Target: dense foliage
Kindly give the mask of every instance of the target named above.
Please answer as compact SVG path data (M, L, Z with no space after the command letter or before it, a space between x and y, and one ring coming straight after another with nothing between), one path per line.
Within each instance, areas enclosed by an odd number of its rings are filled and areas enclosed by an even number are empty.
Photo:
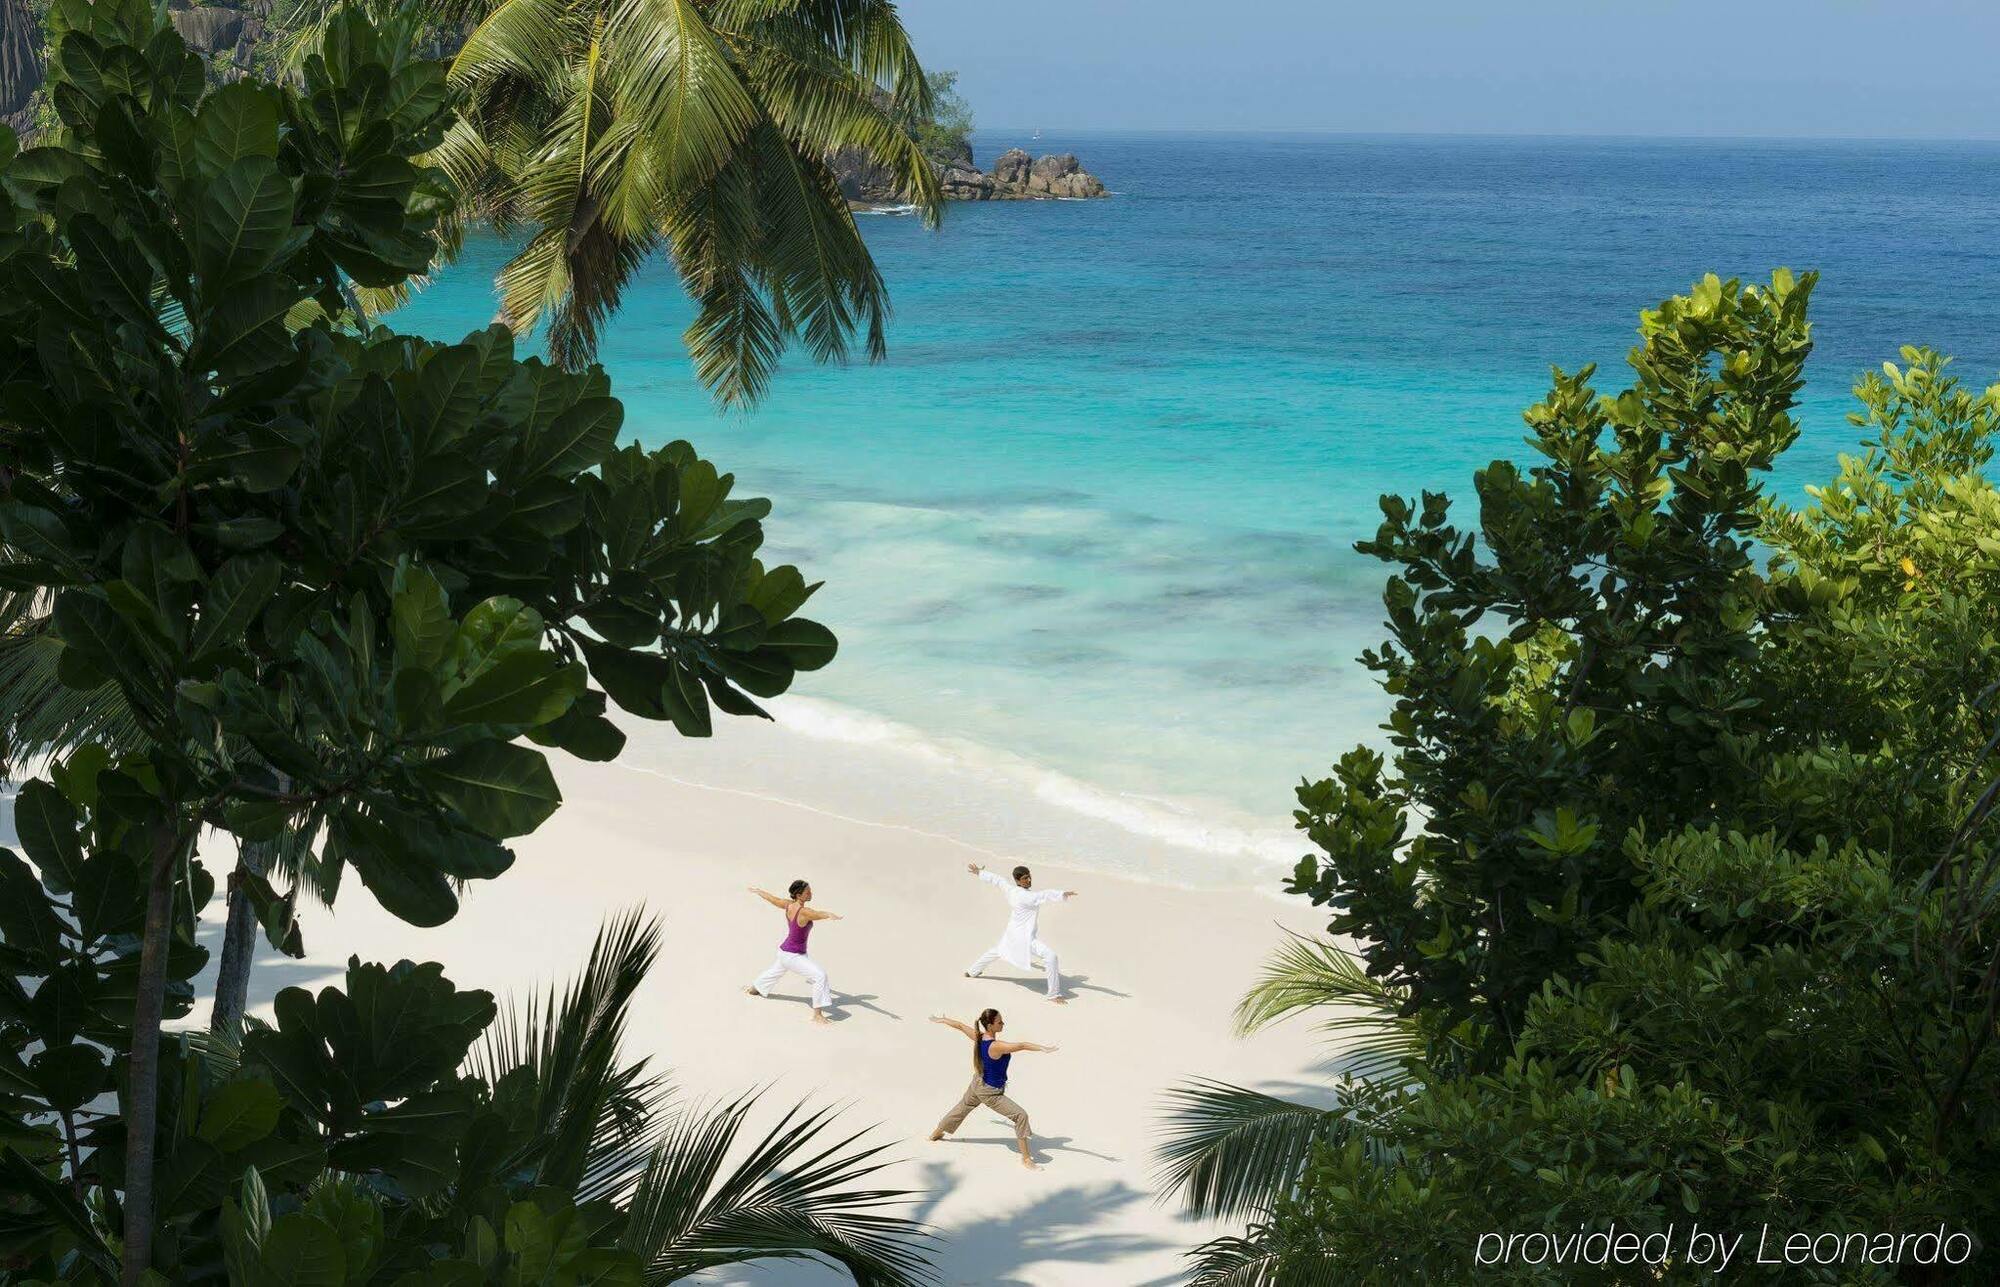
M1204 1247L1201 1263L1215 1281L1630 1280L1631 1268L1473 1261L1481 1233L1708 1229L1971 1234L1965 1281L1990 1279L2000 1212L2000 1053L1995 1050L1997 839L1984 828L2000 659L2000 496L1983 476L2000 422L2000 390L1965 391L1934 352L1913 350L1856 386L1868 444L1798 510L1766 497L1760 479L1798 433L1791 411L1809 347L1808 279L1778 273L1767 288L1709 279L1643 316L1631 388L1600 398L1588 370L1565 375L1527 416L1542 462L1526 472L1502 461L1477 474L1478 530L1454 527L1445 497L1384 498L1381 532L1360 548L1396 566L1385 594L1393 640L1364 659L1394 698L1390 760L1363 748L1299 791L1299 825L1320 851L1300 863L1290 888L1333 910L1332 941L1288 962L1248 1003L1248 1022L1327 1004L1358 1006L1379 1035L1372 1075L1334 1087L1335 1108L1313 1110L1214 1084L1186 1089L1165 1160L1197 1209L1255 1217L1251 1235ZM1850 1259L1807 1271L1846 1281L1927 1279L1951 1268Z
M420 926L448 920L466 883L496 877L561 800L541 746L606 760L623 745L606 703L698 736L832 657L832 634L795 614L813 590L794 569L758 562L766 502L731 498L731 480L683 444L618 447L621 410L600 370L571 373L517 358L499 327L447 346L370 328L352 304L355 287L394 288L427 268L451 192L420 160L450 125L443 70L350 12L337 16L296 84L207 86L200 63L143 0L59 0L50 86L62 129L19 156L0 133L0 558L8 734L15 747L76 747L19 792L16 820L28 861L0 853L0 1079L9 1188L0 1253L28 1275L197 1274L249 1166L279 1215L305 1204L343 1231L372 1204L419 1200L499 1138L469 1123L488 1108L514 1122L504 1066L461 1095L455 1071L492 1010L427 967L353 966L346 993L286 994L275 1029L244 1037L242 1071L192 1062L161 1024L186 1012L202 958L194 921L215 887L196 850L211 828L252 843L289 837L298 878L328 898L349 869L389 912ZM479 1199L505 1243L596 1244L589 1185L562 1179L525 1214ZM238 871L275 942L298 951L293 891ZM400 1007L422 1017L425 1033L362 1051ZM513 1281L507 1259L480 1253L471 1281ZM837 1187L868 1168L814 1171ZM270 1274L302 1282L297 1261L278 1261Z
M927 73L928 104L921 109L911 108L911 132L925 155L933 164L942 166L970 157L974 119L971 106L957 90L959 73L954 70Z

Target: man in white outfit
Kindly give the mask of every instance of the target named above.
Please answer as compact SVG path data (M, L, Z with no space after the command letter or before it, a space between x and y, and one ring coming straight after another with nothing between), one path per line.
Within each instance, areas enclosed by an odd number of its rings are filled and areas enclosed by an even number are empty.
M1065 1005L1056 952L1038 938L1038 916L1041 905L1074 897L1074 892L1058 890L1034 891L1031 870L1025 866L1014 867L1012 884L977 864L968 864L968 871L983 881L1003 890L1010 904L1009 920L998 943L978 958L965 972L967 977L977 977L997 959L1004 959L1018 969L1033 970L1035 959L1039 958L1046 976L1048 1000Z

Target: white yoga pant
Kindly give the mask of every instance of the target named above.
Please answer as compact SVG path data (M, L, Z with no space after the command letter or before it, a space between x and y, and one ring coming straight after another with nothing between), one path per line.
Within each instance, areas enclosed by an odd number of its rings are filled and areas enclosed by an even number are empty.
M1047 997L1052 998L1062 995L1062 985L1057 956L1053 949L1037 938L1031 943L1030 952L1031 959L1039 958L1042 962L1047 984ZM976 977L1002 956L997 946L983 954L968 968L967 973Z
M807 955L780 951L769 968L755 980L753 986L760 995L768 996L770 990L787 971L800 975L812 983L812 1007L817 1010L830 1008L831 995L826 971Z

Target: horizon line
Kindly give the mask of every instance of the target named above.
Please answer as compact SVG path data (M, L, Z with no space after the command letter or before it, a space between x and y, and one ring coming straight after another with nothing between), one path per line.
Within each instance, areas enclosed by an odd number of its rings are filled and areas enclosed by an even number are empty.
M1911 144L2000 144L2000 134L1961 136L1910 134L1884 134L1880 135L1712 133L1664 134L1601 131L1368 130L1331 127L1179 125L1143 126L1101 125L1016 126L975 124L972 132L1019 133L1058 131L1086 134L1342 137L1346 138L1507 141L1590 141Z

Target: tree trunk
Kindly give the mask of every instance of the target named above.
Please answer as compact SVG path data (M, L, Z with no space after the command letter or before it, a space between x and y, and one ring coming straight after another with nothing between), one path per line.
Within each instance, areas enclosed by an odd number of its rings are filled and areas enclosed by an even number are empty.
M269 872L276 849L275 842L245 842L239 846L238 864L229 881L226 918L210 1026L215 1033L234 1035L239 1029L247 1004L247 992L259 927L255 908L243 878L247 875L262 876Z
M150 1266L153 1217L153 1172L158 1100L158 1060L176 875L183 846L180 834L165 826L152 854L128 1068L123 1253L120 1281L127 1287L136 1287Z

